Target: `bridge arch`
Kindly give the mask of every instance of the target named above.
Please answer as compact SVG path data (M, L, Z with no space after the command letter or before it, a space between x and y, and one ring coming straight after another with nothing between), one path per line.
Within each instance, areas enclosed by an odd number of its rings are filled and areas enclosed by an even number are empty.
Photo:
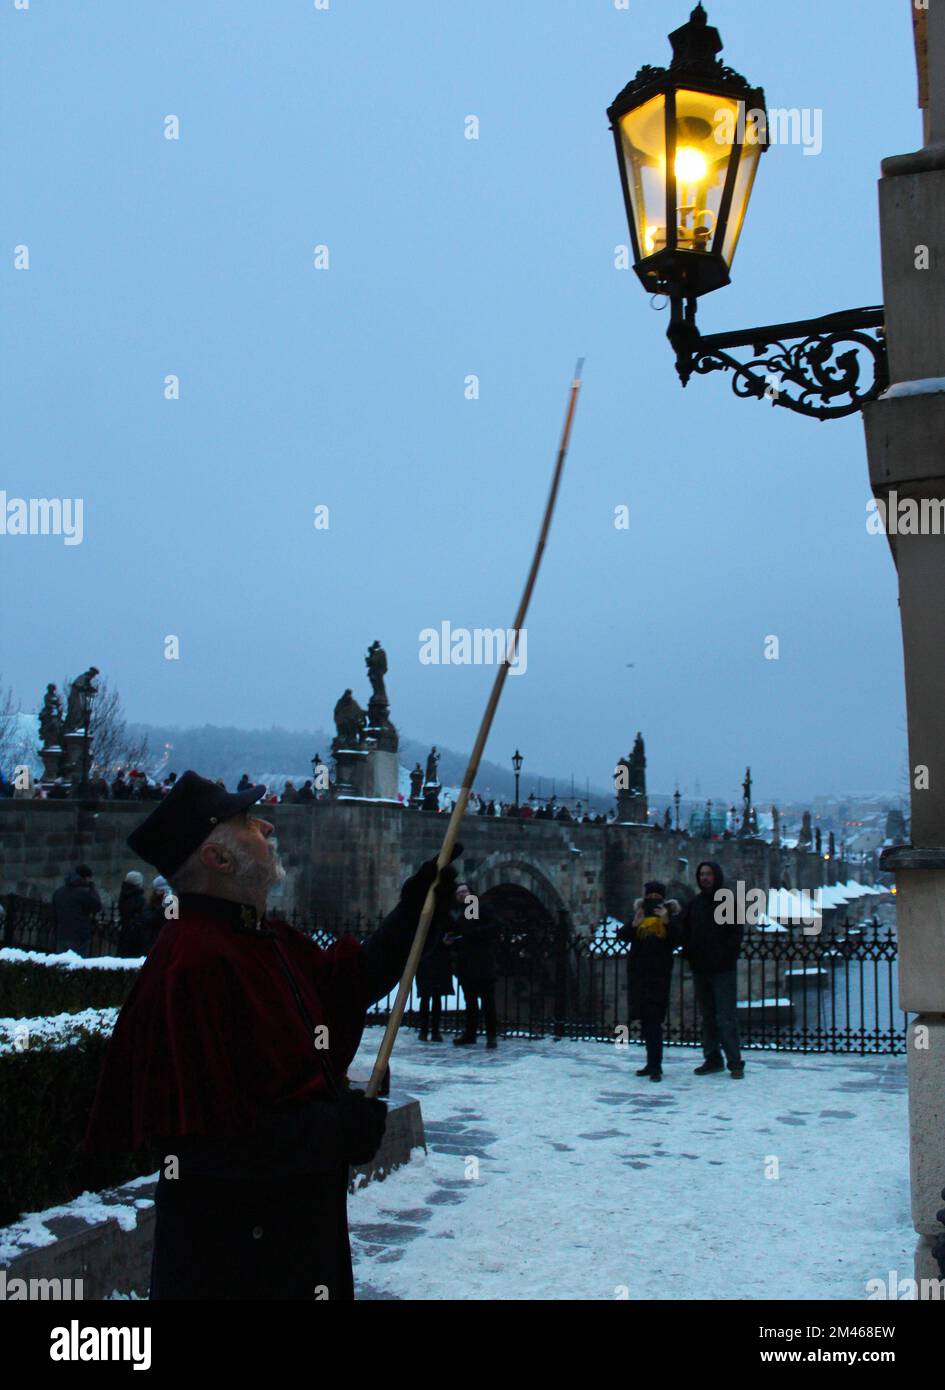
M488 894L493 901L498 900L503 889L513 888L531 896L551 924L557 922L562 911L570 916L570 907L539 865L528 856L513 856L497 851L482 861L472 876L476 892L484 897ZM519 893L510 896L519 897ZM524 898L519 899L524 905Z

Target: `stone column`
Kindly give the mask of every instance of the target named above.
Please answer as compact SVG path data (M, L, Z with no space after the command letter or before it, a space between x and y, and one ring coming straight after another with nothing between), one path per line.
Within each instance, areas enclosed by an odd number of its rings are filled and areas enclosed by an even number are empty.
M935 1218L945 1180L945 534L889 535L888 539L898 574L903 640L911 781L912 844L885 852L882 863L896 872L901 1008L919 1015L909 1031L910 1149L913 1221L918 1234L915 1279L937 1278L939 1271L931 1256L931 1244L941 1229ZM885 159L879 188L885 306L891 385L884 397L866 407L864 415L872 492L889 510L905 500L926 501L926 526L938 511L933 502L945 498L945 0L930 0L928 12L928 82L927 145L917 153Z

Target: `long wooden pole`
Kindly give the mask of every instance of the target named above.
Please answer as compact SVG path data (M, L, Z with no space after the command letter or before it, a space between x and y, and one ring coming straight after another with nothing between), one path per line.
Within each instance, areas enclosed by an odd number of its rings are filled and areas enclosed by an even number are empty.
M435 906L435 892L440 872L450 862L461 822L491 728L511 662L518 647L519 635L523 627L552 521L564 466L581 380L583 358L578 361L571 385L560 444L538 539L525 585L514 621L511 649L499 666L457 799L452 811L437 859L437 875L427 892L411 949L366 1091L368 1097L377 1097L393 1049L427 937Z

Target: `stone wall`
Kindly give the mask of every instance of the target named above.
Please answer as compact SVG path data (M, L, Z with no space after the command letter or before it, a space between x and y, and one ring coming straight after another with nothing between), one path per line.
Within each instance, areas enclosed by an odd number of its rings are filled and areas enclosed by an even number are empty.
M766 889L787 870L793 887L814 887L833 879L834 866L815 854L774 850L764 842L706 841L631 825L597 825L470 816L463 820L460 837L464 847L463 870L478 891L513 883L529 890L553 918L565 910L576 927L590 927L607 914L626 920L646 878L665 881L671 895L692 891L695 868L704 857L719 861L729 881ZM275 826L288 876L277 903L284 909L350 919L358 914L370 921L396 904L401 884L423 861L437 854L447 817L388 803L338 800L307 805L279 805L259 809ZM2 800L0 804L0 893L15 892L47 899L77 862L88 863L105 902L115 900L126 871L144 867L124 842L147 809L139 803Z

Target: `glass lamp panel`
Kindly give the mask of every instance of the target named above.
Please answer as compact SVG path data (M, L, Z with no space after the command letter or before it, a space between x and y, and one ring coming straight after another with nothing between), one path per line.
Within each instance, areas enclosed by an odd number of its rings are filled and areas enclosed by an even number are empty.
M677 229L678 245L681 250L704 252L718 251L717 236L718 217L730 161L737 156L739 103L733 98L687 89L679 89L676 94L676 143L675 166L677 189Z
M735 181L734 190L722 247L722 254L727 266L731 267L750 198L759 159L763 147L758 143L750 143L750 134L742 149L741 158Z
M637 237L641 260L666 248L666 214L665 97L658 95L619 118L622 151L631 204L630 213Z

